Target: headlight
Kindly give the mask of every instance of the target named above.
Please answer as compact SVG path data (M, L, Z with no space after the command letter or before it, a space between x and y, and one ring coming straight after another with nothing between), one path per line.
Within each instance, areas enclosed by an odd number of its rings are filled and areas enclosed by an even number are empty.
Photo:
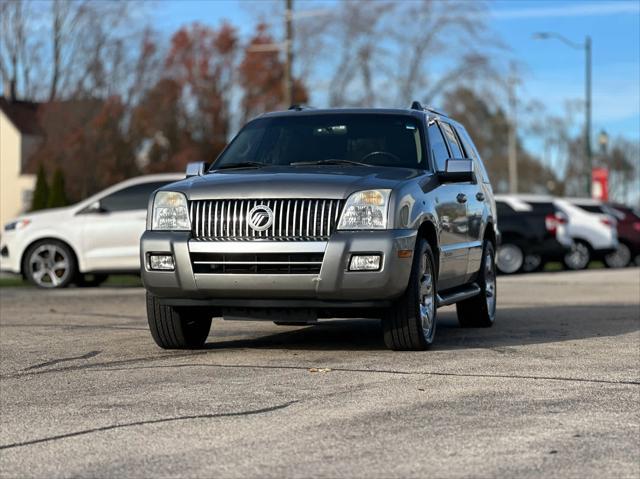
M391 190L387 189L382 189L378 190L367 190L354 193L348 198L337 229L346 230L373 229L387 229L387 222L389 198Z
M176 192L160 191L155 196L153 204L152 219L152 230L190 230L191 228L187 205L187 200L184 194Z
M16 220L6 224L4 227L4 230L7 231L19 230L27 226L31 223L31 220L27 219L19 219L21 220Z

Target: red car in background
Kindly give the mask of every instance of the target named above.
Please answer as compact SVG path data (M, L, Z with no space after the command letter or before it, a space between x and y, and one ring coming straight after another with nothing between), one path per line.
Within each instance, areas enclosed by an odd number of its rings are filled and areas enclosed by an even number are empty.
M605 207L610 210L609 213L617 219L617 230L619 242L619 246L617 250L609 255L605 259L605 264L609 267L624 267L635 262L636 265L640 265L640 211L621 204L608 203Z

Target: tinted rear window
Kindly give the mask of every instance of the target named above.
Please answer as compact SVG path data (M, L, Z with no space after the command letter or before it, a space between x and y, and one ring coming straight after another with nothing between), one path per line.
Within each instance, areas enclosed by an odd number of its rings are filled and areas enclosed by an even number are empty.
M601 206L597 205L584 205L576 204L575 206L585 211L592 213L601 214L605 214L605 212Z

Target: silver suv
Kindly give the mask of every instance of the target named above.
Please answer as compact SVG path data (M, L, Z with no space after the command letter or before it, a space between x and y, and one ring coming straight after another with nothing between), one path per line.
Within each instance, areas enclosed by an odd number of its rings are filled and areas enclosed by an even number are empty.
M152 337L161 348L201 348L210 332L211 318L269 320L281 325L313 324L320 318L347 317L382 317L385 345L394 350L420 350L428 348L435 338L437 307L456 303L459 322L464 327L490 327L494 322L496 306L495 251L498 235L492 189L480 157L463 126L444 115L414 102L410 109L334 109L322 110L294 107L288 111L265 114L247 124L210 167L202 163L188 165L186 179L159 189L150 200L146 230L141 239L142 278L147 291L147 312Z

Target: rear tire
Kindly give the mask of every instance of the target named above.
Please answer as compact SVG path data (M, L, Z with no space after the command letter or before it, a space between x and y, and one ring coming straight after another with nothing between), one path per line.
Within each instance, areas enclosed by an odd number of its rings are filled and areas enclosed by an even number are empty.
M564 267L570 270L583 270L587 268L591 260L591 249L584 241L576 241L570 252L565 255L563 259Z
M97 287L104 283L108 278L108 274L79 274L75 284L80 287Z
M152 337L158 346L164 349L195 349L203 346L208 336L212 322L211 315L205 314L201 310L184 308L177 308L161 304L155 296L147 292L146 297L148 321Z
M620 242L615 252L609 254L604 257L604 263L606 267L611 268L623 268L628 266L632 261L632 254L630 248L624 243Z
M389 308L385 312L383 319L384 340L387 347L393 350L424 350L429 348L433 342L436 330L437 316L437 306L436 302L437 280L433 253L428 241L419 238L414 255L412 269L407 289L401 297Z
M483 256L482 263L477 282L481 289L480 294L456 304L457 314L460 326L465 328L476 327L492 327L495 321L497 296L496 272L494 246L491 242L485 241L483 252Z

